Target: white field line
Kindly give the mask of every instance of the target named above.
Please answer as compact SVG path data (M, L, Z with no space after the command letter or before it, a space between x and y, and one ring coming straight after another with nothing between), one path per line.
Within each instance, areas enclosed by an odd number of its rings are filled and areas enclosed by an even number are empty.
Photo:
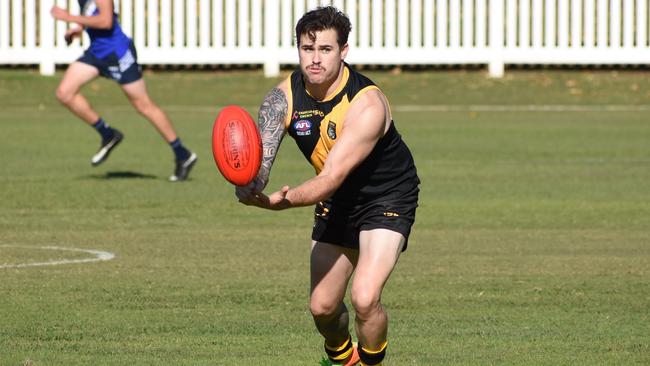
M59 251L80 252L91 254L95 257L91 258L77 259L70 259L56 260L44 262L23 263L13 264L6 263L4 264L0 264L0 269L11 268L17 268L58 265L71 264L86 263L111 260L115 257L114 253L103 251L89 249L71 248L51 246L43 246L37 247L13 245L0 245L0 248L7 247L29 249L35 249Z
M453 112L570 112L643 112L650 111L650 105L646 104L638 105L612 104L584 105L558 104L538 105L539 104L516 105L493 105L487 104L483 105L479 104L462 105L446 104L432 104L428 105L396 105L392 106L392 111L403 113L434 112L442 113ZM206 106L204 105L197 106L187 105L162 105L163 110L174 112L211 112L218 113L225 105ZM0 114L12 114L18 112L34 112L41 113L52 109L42 106L8 106L0 109ZM128 111L133 111L133 109L128 103L117 105L102 105L101 110ZM256 113L260 106L242 106L251 113Z

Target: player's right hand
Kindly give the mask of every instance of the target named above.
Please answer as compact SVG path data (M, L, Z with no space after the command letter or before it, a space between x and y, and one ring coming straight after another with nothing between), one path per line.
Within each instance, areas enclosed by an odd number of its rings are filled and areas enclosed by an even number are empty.
M66 34L64 35L64 39L66 43L66 45L70 46L69 45L73 42L73 36L70 34Z
M267 181L263 179L258 175L252 182L245 186L236 186L235 193L240 202L244 203L256 200L256 196L258 196L264 189L266 185Z
M64 39L67 45L69 45L73 42L74 38L80 36L83 29L79 28L71 28L66 31L66 32L64 36Z
M247 204L255 200L262 191L264 187L260 187L258 179L256 177L252 182L245 186L235 186L235 192L236 196L241 203Z

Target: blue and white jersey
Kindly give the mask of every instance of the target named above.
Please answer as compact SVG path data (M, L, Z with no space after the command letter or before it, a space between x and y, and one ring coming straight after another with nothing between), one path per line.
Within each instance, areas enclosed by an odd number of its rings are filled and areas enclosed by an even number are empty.
M117 18L117 14L113 11L113 20L111 29L97 29L86 27L86 30L91 40L91 44L89 50L93 55L99 58L104 58L114 52L120 59L129 49L131 40L122 30ZM95 0L78 0L81 11L81 15L86 16L93 16L99 13Z

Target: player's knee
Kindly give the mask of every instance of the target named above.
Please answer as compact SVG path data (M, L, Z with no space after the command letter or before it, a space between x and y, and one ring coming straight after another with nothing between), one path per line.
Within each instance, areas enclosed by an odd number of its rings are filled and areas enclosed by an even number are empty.
M369 289L361 288L353 288L351 292L351 302L353 306L358 317L363 319L368 317L376 311L381 308L380 301L380 294L376 292Z
M149 115L152 112L157 108L156 106L150 99L146 98L139 98L141 99L136 99L132 101L132 103L135 108L137 112L145 116Z
M334 316L337 312L340 305L340 303L337 303L328 299L320 298L316 298L312 297L310 304L310 311L313 317L317 319L320 318L326 318Z
M55 92L56 97L59 102L65 105L68 105L72 100L74 96L74 93L64 88L60 87L58 87Z

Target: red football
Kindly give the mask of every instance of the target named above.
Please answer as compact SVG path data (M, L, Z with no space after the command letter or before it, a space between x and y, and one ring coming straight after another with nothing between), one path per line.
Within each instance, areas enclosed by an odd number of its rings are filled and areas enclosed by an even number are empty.
M249 113L244 109L236 105L229 105L221 110L216 119L213 126L212 141L213 156L219 170L226 180L237 186L243 186L249 184L256 176L260 168L262 156L262 145L260 135L256 125Z

